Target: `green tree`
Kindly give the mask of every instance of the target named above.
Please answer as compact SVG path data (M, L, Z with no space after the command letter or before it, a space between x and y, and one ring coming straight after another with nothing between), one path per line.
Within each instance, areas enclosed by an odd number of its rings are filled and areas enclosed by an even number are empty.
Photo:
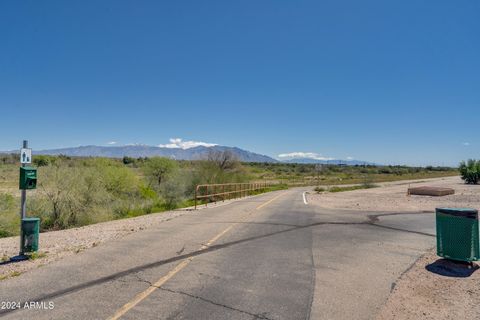
M131 164L135 164L135 160L136 162L135 158L130 157L126 156L124 156L122 160L122 162L126 165Z
M145 176L150 185L156 188L159 188L166 178L170 175L174 174L178 169L178 164L173 160L167 158L156 157L150 158L145 162L144 168L143 166Z
M33 164L38 167L47 166L51 163L51 157L43 155L38 155L34 157L33 158Z
M478 184L478 183L480 179L480 160L469 159L467 162L463 161L461 162L459 167L459 171L463 180L464 180L466 184Z

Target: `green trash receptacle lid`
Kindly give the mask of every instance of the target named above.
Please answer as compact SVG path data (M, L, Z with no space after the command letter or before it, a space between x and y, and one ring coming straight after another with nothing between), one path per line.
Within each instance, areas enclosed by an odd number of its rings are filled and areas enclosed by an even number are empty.
M477 219L478 221L478 210L470 208L437 208L436 211L438 213L455 216L473 219Z
M30 231L39 227L40 221L40 219L39 218L35 218L31 217L29 218L23 218L22 220L22 224L24 231Z

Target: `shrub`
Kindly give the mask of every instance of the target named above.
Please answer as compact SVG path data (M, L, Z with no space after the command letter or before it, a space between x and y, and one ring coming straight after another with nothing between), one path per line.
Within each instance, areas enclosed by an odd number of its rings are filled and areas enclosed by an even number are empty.
M161 187L161 194L164 200L166 209L173 209L177 208L178 204L184 199L185 193L185 184L182 178L177 176L178 177L173 177L165 180Z
M37 212L41 216L42 228L63 228L76 223L77 217L81 208L81 201L78 196L81 179L80 174L77 168L49 166L42 170L42 179L40 180L38 193L40 197L33 198L30 205L31 211Z
M459 171L463 180L464 180L466 184L478 184L478 183L480 179L480 160L469 159L467 162L463 161L461 162L459 167Z
M135 160L136 162L135 158L130 157L126 156L124 156L122 160L122 162L126 165L131 164L135 164Z
M107 220L112 218L112 214L106 208L111 205L115 195L107 191L107 185L112 182L105 178L104 170L92 167L71 167L63 166L50 166L42 168L41 173L41 177L37 194L28 203L29 211L41 217L42 229L58 229L89 224L95 222Z
M373 182L373 178L370 176L367 175L363 177L362 187L365 189L367 189L377 187Z
M125 197L134 196L139 193L139 181L137 177L133 172L133 171L126 167L113 167L109 166L101 169L101 177L104 185L107 191L112 194L118 197Z
M150 186L156 189L160 188L163 181L170 175L174 174L178 169L178 164L173 160L167 158L155 157L148 159L145 163L144 168L144 174L148 181Z
M12 236L18 234L20 226L20 219L18 213L18 202L12 195L0 193L0 237L5 237Z
M44 155L35 155L37 156L33 157L33 164L38 167L47 166L52 162L52 157Z

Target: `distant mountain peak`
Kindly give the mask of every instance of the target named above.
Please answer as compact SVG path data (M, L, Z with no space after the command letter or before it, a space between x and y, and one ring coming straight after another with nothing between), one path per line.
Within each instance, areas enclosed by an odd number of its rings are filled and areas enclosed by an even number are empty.
M271 163L279 161L268 156L252 152L235 147L212 145L203 143L193 146L190 143L189 148L152 146L141 144L133 144L121 146L114 145L106 146L99 146L91 145L68 148L53 149L34 151L34 154L55 155L62 155L82 157L100 157L121 158L125 156L137 158L140 157L156 157L154 156L166 157L179 160L197 160L206 159L210 151L231 151L240 161L247 162L267 162Z

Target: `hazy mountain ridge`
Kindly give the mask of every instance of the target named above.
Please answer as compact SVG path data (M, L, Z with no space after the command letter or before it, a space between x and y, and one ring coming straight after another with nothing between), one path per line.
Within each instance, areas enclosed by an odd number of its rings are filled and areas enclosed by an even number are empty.
M34 150L32 154L43 155L63 155L75 157L95 157L122 158L125 156L134 158L159 156L179 160L201 160L207 158L209 152L231 151L241 162L287 163L308 164L353 165L375 165L375 163L357 160L341 160L337 159L329 160L321 160L309 158L298 158L280 161L268 156L241 149L237 147L217 146L199 146L186 149L178 148L170 148L138 144L136 145L114 146L97 146L93 145L41 150ZM8 153L18 153L18 151L9 151Z
M240 161L247 162L280 162L268 156L252 152L235 147L217 146L210 147L200 146L186 149L176 148L171 148L143 145L111 146L98 146L90 145L86 146L33 151L34 154L49 155L62 155L82 157L100 157L121 158L125 156L136 158L141 157L152 157L157 156L166 157L179 160L197 160L206 159L209 152L222 151L231 151Z

